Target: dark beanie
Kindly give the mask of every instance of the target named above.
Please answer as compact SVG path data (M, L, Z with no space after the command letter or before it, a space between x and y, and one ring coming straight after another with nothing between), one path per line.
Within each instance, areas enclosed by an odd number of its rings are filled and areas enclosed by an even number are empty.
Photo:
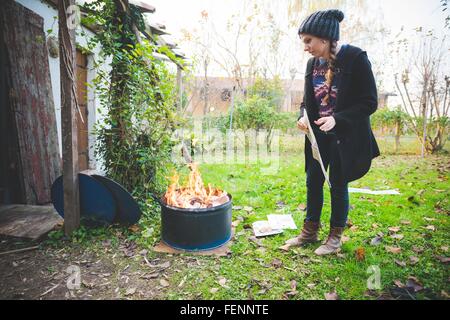
M339 40L339 24L344 18L344 14L341 10L333 9L331 10L317 11L308 16L301 24L298 33L301 34L301 33L310 34L322 38L334 40Z

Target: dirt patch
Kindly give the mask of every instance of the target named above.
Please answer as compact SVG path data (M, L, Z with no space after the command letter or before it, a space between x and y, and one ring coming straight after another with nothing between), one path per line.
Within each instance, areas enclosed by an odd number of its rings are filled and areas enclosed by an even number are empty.
M169 282L172 271L175 267L173 263L174 257L163 255L148 259L145 250L137 253L129 243L123 243L113 248L106 243L101 243L97 246L87 249L77 244L68 242L62 246L55 247L45 242L36 242L7 237L1 237L0 242L0 252L39 245L39 249L16 253L12 253L0 256L0 299L164 299L166 288L165 284Z

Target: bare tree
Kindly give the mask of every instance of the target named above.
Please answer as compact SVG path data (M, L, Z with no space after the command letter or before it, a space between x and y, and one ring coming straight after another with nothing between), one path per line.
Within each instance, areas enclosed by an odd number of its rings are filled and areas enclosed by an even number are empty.
M422 156L426 153L433 153L442 149L445 143L448 130L448 116L450 101L449 97L450 81L449 76L443 73L448 59L448 50L446 50L448 43L446 36L439 40L434 34L433 30L425 31L421 28L417 28L416 31L419 41L418 45L411 48L411 54L409 62L403 69L401 76L395 74L395 84L402 101L403 110L408 113L411 119L409 122L411 127L422 144ZM408 48L408 41L404 39L400 39L398 43L404 50ZM416 76L411 77L411 73Z
M252 81L260 71L258 64L259 58L264 47L264 42L261 37L263 25L260 8L256 1L247 1L242 4L243 7L241 11L228 17L226 32L217 30L215 23L209 17L207 11L202 11L202 18L200 21L201 29L199 33L194 35L190 32L184 31L184 41L191 42L196 48L198 65L198 71L204 72L203 56L208 55L212 66L213 64L225 73L230 79L234 79L234 86L237 91L244 92L244 81L252 82Z

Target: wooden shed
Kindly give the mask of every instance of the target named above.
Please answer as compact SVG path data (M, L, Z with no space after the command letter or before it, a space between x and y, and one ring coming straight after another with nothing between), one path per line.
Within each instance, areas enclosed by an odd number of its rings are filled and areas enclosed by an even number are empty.
M63 74L67 69L60 69L60 61L58 55L58 24L54 17L58 15L59 0L4 0L0 10L0 234L36 237L50 229L61 220L51 204L51 187L56 178L64 172L70 172L66 176L76 177L79 171L96 169L93 149L95 138L92 133L93 125L97 121L95 111L99 106L94 92L86 84L96 76L92 67L95 53L86 54L74 49L74 61L75 87L79 110L71 115L69 109L62 106L61 98L64 90L60 86L61 79L70 77ZM164 26L147 24L146 36L167 34ZM132 4L137 5L143 13L153 13L155 8L138 0L128 0ZM69 223L76 226L80 216L66 214L66 228ZM94 36L95 29L82 25L82 30ZM73 167L67 171L62 158L72 163ZM74 203L78 196L75 192L67 203ZM53 35L46 34L48 27L54 28ZM64 141L73 147L64 149Z

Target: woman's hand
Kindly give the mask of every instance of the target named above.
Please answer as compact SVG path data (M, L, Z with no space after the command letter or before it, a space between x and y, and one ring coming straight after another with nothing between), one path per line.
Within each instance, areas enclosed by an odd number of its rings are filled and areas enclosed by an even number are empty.
M333 116L329 116L327 117L323 117L313 122L317 125L319 125L321 130L327 132L325 131L329 131L335 127L336 123L336 122Z
M297 123L297 128L301 131L305 133L308 133L308 127L307 125L305 116L304 116L298 120Z

